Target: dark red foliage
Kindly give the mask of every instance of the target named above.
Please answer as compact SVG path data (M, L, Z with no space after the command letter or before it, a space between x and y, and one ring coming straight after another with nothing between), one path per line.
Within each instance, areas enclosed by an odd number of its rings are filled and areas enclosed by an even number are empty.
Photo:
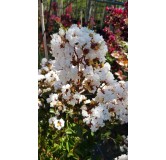
M58 8L58 4L56 2L52 2L51 7L52 5L52 9L56 12Z
M61 15L61 24L65 27L70 27L72 24L72 19L71 15L67 13L68 14Z
M115 34L111 31L109 27L105 27L103 30L103 36L107 43L108 47L109 53L113 53L112 52L119 49Z
M119 35L122 39L123 40L128 41L128 2L125 2L123 10L122 8L115 8L114 6L108 7L106 7L106 10L108 13L105 19L105 24L108 28L109 27L111 26L114 34Z
M118 79L122 80L126 79L126 75L128 68L128 60L125 52L123 47L121 45L121 41L128 41L128 2L125 2L123 8L115 8L114 6L108 7L106 7L107 14L104 21L105 25L102 34L107 44L110 57L114 59L111 65L115 75L119 78Z

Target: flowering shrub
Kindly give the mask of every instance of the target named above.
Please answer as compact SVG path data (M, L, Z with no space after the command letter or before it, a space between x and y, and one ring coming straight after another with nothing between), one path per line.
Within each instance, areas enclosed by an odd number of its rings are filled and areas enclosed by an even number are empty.
M107 15L105 21L105 27L103 30L103 35L105 40L106 40L108 47L109 53L108 57L111 57L107 60L111 60L110 59L113 61L109 61L112 65L113 69L113 73L121 80L125 80L127 79L128 67L128 25L128 2L125 2L124 7L124 9L120 8L110 7L106 7L107 13Z
M41 67L39 70L39 108L41 115L39 118L39 149L41 152L40 156L61 159L85 159L92 158L92 150L100 143L104 143L103 141L106 137L109 139L113 128L117 125L125 125L128 121L127 114L127 89L128 83L123 81L118 81L114 79L110 64L106 62L107 46L102 36L85 27L79 27L76 25L72 25L68 28L60 28L58 33L52 35L51 46L51 53L54 58L50 60L42 59L41 63ZM126 148L124 143L122 147L121 145L125 141L125 136L120 138L116 135L113 136L117 139L116 145L119 145L119 151L126 153ZM115 154L112 158L119 156L119 154ZM104 155L100 154L100 158ZM46 138L48 141L45 142Z

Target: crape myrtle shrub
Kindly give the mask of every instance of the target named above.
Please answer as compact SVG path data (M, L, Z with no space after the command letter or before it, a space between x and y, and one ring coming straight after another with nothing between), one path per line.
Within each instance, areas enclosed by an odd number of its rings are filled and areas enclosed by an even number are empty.
M75 24L67 27L61 26L58 33L53 34L51 37L51 46L50 44L52 58L48 60L44 58L41 61L41 66L39 70L38 82L39 88L39 152L39 160L56 159L78 159L82 160L99 159L127 159L127 125L128 121L127 92L128 83L124 81L118 81L113 77L111 65L106 60L106 54L108 50L107 44L104 40L102 36L87 28Z

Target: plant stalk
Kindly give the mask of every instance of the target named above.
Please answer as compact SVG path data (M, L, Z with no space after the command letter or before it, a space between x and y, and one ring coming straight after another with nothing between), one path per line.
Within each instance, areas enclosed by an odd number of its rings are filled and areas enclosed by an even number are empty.
M42 32L43 38L44 48L45 58L48 59L48 53L47 46L46 35L45 28L44 17L44 13L43 4L42 0L39 0L40 12L41 24L42 28Z

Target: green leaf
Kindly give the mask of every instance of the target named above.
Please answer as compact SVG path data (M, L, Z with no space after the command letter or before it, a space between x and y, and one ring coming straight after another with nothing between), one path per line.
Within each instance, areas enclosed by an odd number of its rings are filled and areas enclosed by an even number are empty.
M94 132L91 132L91 136L94 136Z
M73 130L69 128L68 128L65 130L66 134L72 134L73 132Z
M66 144L66 148L69 153L69 144L67 140Z
M54 146L55 148L59 147L59 145L55 143L54 142Z
M68 154L67 157L73 157L74 156L73 151L72 149Z
M50 108L50 113L55 113L54 108Z
M83 133L84 135L87 131L87 129L83 128Z

